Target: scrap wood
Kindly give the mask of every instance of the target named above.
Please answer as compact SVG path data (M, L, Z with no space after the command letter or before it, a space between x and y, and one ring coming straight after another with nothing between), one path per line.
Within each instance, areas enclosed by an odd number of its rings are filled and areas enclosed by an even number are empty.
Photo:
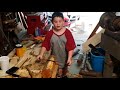
M29 57L29 59L25 61L23 65L21 66L24 67L29 64L31 63L29 62L33 59L30 59L33 57Z
M102 77L102 73L93 71L93 70L88 71L82 70L81 70L79 74L86 76L98 77Z
M28 61L22 66L25 66L29 64L32 64L36 61L38 54L39 56L40 48L41 47L35 46L34 49L30 49L30 51L28 53L27 57L30 57L29 61Z
M45 66L44 67L42 71L42 78L55 78L57 73L58 65L55 63L56 59L52 54L48 59Z
M38 37L34 37L34 39L39 40L42 42L45 40L45 36L36 36Z
M16 53L16 49L13 49L7 56L11 59L15 54Z
M27 47L25 48L27 48L34 44L35 42L30 40L26 42L29 42L23 46Z
M58 65L56 65L58 64L54 65L53 72L51 78L56 78L57 73L58 69Z
M33 73L32 76L34 78L42 78L41 71L39 70L33 70L32 73Z
M27 67L25 68L27 69L29 74L31 78L33 78L31 70Z
M33 51L30 52L30 54L34 56L38 56L40 52L41 48L40 46L35 46L33 50Z
M66 72L66 76L69 78L83 78L83 76L79 74L72 74L68 72L67 74Z
M19 61L19 57L17 56L15 56L10 59L10 63L9 66L12 67L16 65Z
M42 78L42 77L41 73L44 67L44 64L38 63L32 63L34 64L30 64L24 67L28 70L28 71L32 79L33 78Z
M86 52L90 50L91 48L87 45L91 44L95 46L101 42L101 34L104 33L105 30L103 28L101 31L94 35L90 38L84 43L82 44L83 52Z
M28 70L25 68L21 68L17 70L15 74L20 75L20 77L25 77L23 78L27 77L25 78L31 78L31 76L29 74Z
M51 78L52 74L51 70L49 69L43 69L41 75L42 73L42 78Z
M32 78L42 78L41 71L39 70L31 70Z
M42 70L44 68L44 64L38 63L34 63L32 64L26 65L25 67L29 68L31 70Z
M24 57L21 57L19 61L15 66L18 67L22 67L20 66L24 64L22 63L24 63L28 60L30 59L29 54L29 52L32 50L27 50L23 56ZM28 57L29 57L29 58L28 59Z

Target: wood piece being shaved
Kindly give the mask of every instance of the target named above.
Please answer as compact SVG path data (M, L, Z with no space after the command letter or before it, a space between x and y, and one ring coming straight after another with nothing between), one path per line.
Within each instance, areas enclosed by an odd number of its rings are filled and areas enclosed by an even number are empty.
M42 74L42 78L51 78L52 74L51 70L49 69L43 69Z
M26 68L22 69L21 68L17 70L16 74L19 75L20 75L20 77L32 78L31 77L29 74L28 70Z
M52 75L51 79L52 78L56 78L57 73L58 69L58 65L56 65L58 64L54 65Z

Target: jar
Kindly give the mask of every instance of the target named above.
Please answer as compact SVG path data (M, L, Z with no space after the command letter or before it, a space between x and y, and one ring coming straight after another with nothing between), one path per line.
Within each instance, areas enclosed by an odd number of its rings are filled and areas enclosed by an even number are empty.
M18 57L22 57L23 56L25 51L22 44L18 44L14 45L16 46L16 54Z

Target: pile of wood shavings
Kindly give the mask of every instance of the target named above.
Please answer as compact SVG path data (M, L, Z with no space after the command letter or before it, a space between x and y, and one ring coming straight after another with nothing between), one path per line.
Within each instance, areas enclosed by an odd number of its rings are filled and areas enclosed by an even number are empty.
M74 74L68 73L65 75L69 78L83 78L83 76L79 74Z

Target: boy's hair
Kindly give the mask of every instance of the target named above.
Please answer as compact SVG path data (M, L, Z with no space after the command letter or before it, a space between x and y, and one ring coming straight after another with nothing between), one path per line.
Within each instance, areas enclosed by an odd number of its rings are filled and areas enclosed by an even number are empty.
M59 12L54 12L52 15L52 21L53 23L53 19L56 17L62 17L60 18L64 19L63 13Z

